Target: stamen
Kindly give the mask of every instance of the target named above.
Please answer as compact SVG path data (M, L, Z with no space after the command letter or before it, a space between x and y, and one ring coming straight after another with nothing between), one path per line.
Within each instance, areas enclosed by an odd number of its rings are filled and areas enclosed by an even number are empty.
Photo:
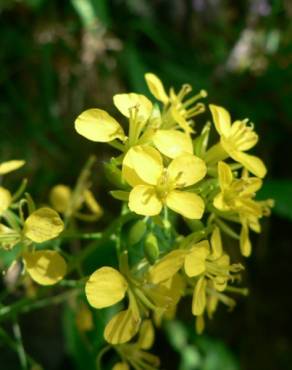
M191 109L187 110L186 118L188 119L195 116L200 114L204 112L205 112L205 104L201 103L198 103L196 106Z
M192 97L183 103L183 106L186 108L197 101L198 100L203 99L201 98L206 98L208 95L206 90L201 90L198 94Z
M182 101L184 97L192 91L192 89L191 85L187 84L183 84L181 89L178 94L177 97L180 101Z

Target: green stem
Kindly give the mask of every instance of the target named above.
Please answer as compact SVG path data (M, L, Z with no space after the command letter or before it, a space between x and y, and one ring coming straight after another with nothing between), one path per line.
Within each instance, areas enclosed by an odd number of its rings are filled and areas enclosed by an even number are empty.
M78 294L80 291L80 289L71 289L55 296L46 298L40 299L36 301L29 298L26 298L13 304L9 306L5 306L0 308L0 321L4 320L8 317L13 316L20 313L27 313L33 310L38 309L45 307L49 305L56 305L61 303L71 297Z
M98 240L102 238L103 234L99 232L95 233L87 233L69 232L64 232L61 236L62 239L87 239L92 240L90 239Z
M97 370L102 370L102 361L101 363L102 358L106 352L108 352L112 347L109 345L108 345L102 349L99 353L97 359Z
M21 330L19 325L17 321L16 320L13 324L13 331L16 341L16 347L20 362L21 366L21 367L23 370L27 370L28 366L28 362L26 354L24 348L22 339Z
M132 219L138 217L134 214L132 213L128 213L121 216L113 222L109 228L103 232L103 233L100 239L88 245L88 247L82 250L73 260L68 269L68 273L75 269L78 265L79 264L83 262L86 258L98 248L103 246L107 240L111 238L120 227L124 224Z
M125 146L121 143L116 140L114 140L107 143L116 149L120 150L120 151L124 152Z
M13 351L18 352L18 344L12 339L10 337L0 326L0 337L6 345L12 349ZM27 361L30 365L32 365L36 364L36 361L26 353L26 357Z

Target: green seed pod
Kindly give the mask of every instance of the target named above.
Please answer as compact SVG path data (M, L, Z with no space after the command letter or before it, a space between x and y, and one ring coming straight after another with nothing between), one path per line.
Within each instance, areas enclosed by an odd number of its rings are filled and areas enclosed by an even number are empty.
M149 262L150 264L154 264L154 263L159 256L159 249L158 242L156 236L152 233L150 233L146 238L144 246L144 253L146 258Z
M138 220L140 221L135 222L133 226L130 229L128 236L128 241L130 245L138 244L137 243L141 240L144 235L146 231L146 224L142 220Z

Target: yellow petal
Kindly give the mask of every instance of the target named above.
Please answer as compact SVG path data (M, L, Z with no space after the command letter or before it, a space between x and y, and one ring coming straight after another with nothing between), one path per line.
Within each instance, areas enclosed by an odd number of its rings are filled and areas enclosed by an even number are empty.
M0 187L0 215L7 209L8 209L11 203L12 199L11 193L6 189L2 187Z
M130 369L129 365L125 362L118 362L120 363L116 363L112 369L113 370L130 370Z
M56 237L63 231L64 227L63 221L62 221L57 212L50 208L44 207L33 212L25 221L23 230L23 234L28 238L37 243L41 243Z
M218 172L220 188L223 190L229 187L233 180L233 174L231 169L229 165L222 161L221 161L219 162L218 163Z
M170 280L170 284L169 288L170 290L170 294L173 299L173 301L174 301L176 305L177 303L182 296L186 287L186 282L184 278L178 273L176 273ZM167 287L167 283L168 282L164 283Z
M184 131L186 134L190 134L194 132L194 131L188 122L185 118L183 113L180 111L174 106L172 106L170 111L172 117Z
M206 305L206 288L207 282L205 278L201 277L197 282L194 291L192 303L192 312L194 316L202 315L205 309Z
M130 210L140 215L151 216L158 215L161 211L163 204L157 196L154 187L147 185L139 185L134 187L130 193L129 198L129 206Z
M57 212L64 213L67 209L70 203L70 199L72 194L70 187L61 184L53 187L50 193L50 202L53 207Z
M9 161L8 161L0 163L0 175L3 175L18 169L18 168L22 167L25 163L25 161L23 160L11 160Z
M122 300L124 297L128 287L128 284L124 277L114 268L105 266L95 271L90 277L85 286L85 292L87 299L91 306L98 308L102 308L110 306Z
M158 130L153 137L153 142L157 149L166 156L170 158L175 158L181 155L186 153L193 154L193 147L191 139L189 135L183 132L176 130Z
M95 142L107 142L111 141L115 139L125 140L125 135L122 128L118 122L105 111L100 109L89 109L80 114L75 121L75 128L78 133L88 139Z
M132 338L136 335L139 329L140 325L141 319L132 314L131 308L126 310L122 311L117 314L110 320L105 329L104 333L104 337L107 342L113 344L120 344L128 342Z
M155 335L153 326L152 321L148 319L143 321L140 328L138 341L137 344L139 347L140 348L146 350L151 348L154 342L154 335Z
M125 156L123 161L122 170L122 176L125 181L134 188L137 185L147 184L138 176L134 168L132 157L133 158L132 154L131 149L130 149Z
M161 259L158 263L151 267L149 273L151 283L157 284L163 281L169 280L171 278L179 271L183 264L187 251L183 250L174 250Z
M196 317L196 321L195 325L197 334L202 334L204 330L205 326L205 323L203 315L201 315Z
M249 128L247 122L237 120L232 124L230 132L230 139L232 138L236 138L233 143L238 151L246 151L254 147L258 141L258 136L253 130L250 126Z
M167 104L169 99L166 93L162 83L161 81L155 74L151 73L146 73L145 75L145 79L148 87L153 96L158 100L165 104Z
M184 263L184 268L187 275L187 276L192 277L197 276L205 272L206 268L205 261L210 252L209 241L205 240L201 242L196 244L191 248L190 252L186 257Z
M246 257L249 257L251 253L251 243L249 237L249 231L248 227L246 223L245 222L242 226L240 236L240 247L242 255Z
M52 285L57 283L63 278L67 271L67 267L66 263L64 259L58 252L50 250L45 250L43 251L38 251L30 253L25 253L23 257L27 271L33 280L42 285Z
M156 185L163 171L163 163L162 158L159 152L155 149L149 146L135 146L130 149L124 159L123 164L124 165L131 167L131 166L138 176L140 178L147 184Z
M180 214L184 217L192 219L201 219L203 215L205 207L204 202L202 198L196 194L188 192L176 191L175 190L170 192L167 196L166 201L167 206L174 211Z
M245 186L243 192L242 190L242 194L247 195L252 195L258 191L262 186L263 182L260 178L252 177L248 177L246 180Z
M167 171L170 177L175 183L177 187L186 187L194 184L204 178L207 172L207 168L205 162L200 158L190 154L184 154L172 160L172 161L168 167Z
M220 193L216 195L213 201L213 205L218 209L223 211L226 210L226 211L230 209L230 208L225 202L224 196L223 192L220 192Z
M231 118L229 113L225 108L211 104L209 107L211 111L214 123L217 130L220 135L227 136L229 135L231 127Z
M207 309L208 317L211 319L217 308L219 301L218 297L214 295L209 295L207 301Z
M233 151L228 153L229 154L231 158L240 163L250 172L256 176L261 178L265 177L267 170L265 166L265 165L261 159L255 156L245 153L237 151Z
M221 256L223 252L221 236L220 231L218 227L215 227L212 233L211 238L212 255L211 256L212 259L216 259L220 257Z
M153 108L152 103L148 98L143 95L134 93L127 94L116 94L113 98L114 104L119 111L125 116L129 118L130 116L131 109L136 108L137 110L137 115L142 121L146 121L150 116Z

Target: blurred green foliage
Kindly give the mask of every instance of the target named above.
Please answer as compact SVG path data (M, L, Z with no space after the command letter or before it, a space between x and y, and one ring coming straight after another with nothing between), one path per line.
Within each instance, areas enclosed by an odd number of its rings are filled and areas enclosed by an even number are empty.
M46 202L49 188L59 182L73 184L87 156L95 151L101 162L110 156L103 146L91 144L76 134L73 128L74 117L89 106L111 109L113 93L133 90L148 94L143 76L145 72L151 71L159 75L167 86L190 82L195 90L206 89L212 102L225 106L237 118L249 117L255 124L261 138L258 150L268 165L269 175L261 194L263 198L272 197L277 201L271 224L265 223L266 234L258 240L255 253L250 262L251 273L246 279L251 291L250 299L226 319L226 312L221 313L210 326L209 335L199 338L179 323L169 325L157 340L156 353L161 354L172 344L173 353L163 358L165 368L185 370L231 370L235 369L262 370L288 369L292 362L291 339L285 331L292 307L291 298L286 296L290 290L291 235L288 231L292 218L292 168L290 162L292 122L291 86L292 74L292 4L290 0L241 0L234 2L219 0L109 0L0 0L0 161L18 157L27 159L26 169L22 171L29 179L29 190L42 202ZM43 351L33 338L39 329L37 322L30 329L26 323L35 317L24 317L24 336L26 349L44 364L46 369L90 369L96 366L75 326L69 308L63 315L63 323L54 321L55 316L51 310L47 319L60 327L53 332L45 328L45 335L53 337L43 345ZM95 186L97 197L107 204L108 218L114 213L113 202L103 193L106 186L101 180L101 165L95 175ZM7 363L6 370L17 368L17 360L1 345L1 362ZM102 328L99 328L88 344L98 352ZM65 345L57 348L51 342L63 332ZM107 257L103 254L88 262L89 266L96 261ZM14 187L15 175L8 179Z

